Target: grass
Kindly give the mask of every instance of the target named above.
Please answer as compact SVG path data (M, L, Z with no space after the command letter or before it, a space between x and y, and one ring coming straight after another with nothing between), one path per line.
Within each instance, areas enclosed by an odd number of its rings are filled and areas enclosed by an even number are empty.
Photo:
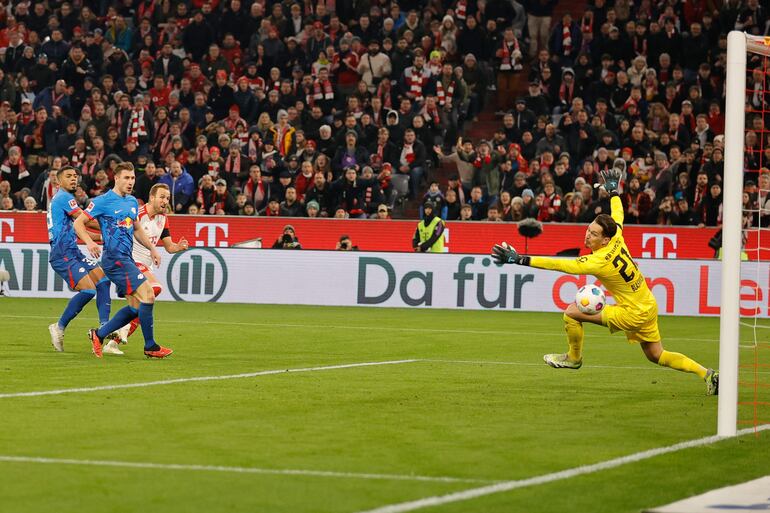
M62 312L64 300L1 299L0 394L134 383L199 376L215 376L353 363L416 359L412 363L266 375L246 378L44 396L0 398L0 455L92 460L447 477L470 480L445 482L351 476L281 475L159 468L154 469L0 461L0 510L17 512L148 511L179 512L358 512L384 505L482 486L488 481L523 479L715 434L717 399L704 396L704 384L695 377L649 365L638 348L596 326L586 327L585 366L578 372L552 370L542 364L542 353L563 350L565 343L559 315L533 313L199 304L160 302L156 308L156 338L176 351L168 361L145 360L141 354L141 334L132 338L123 357L93 358L84 333L96 315L92 304L68 327L64 354L51 351L46 327ZM766 475L770 435L760 434L691 449L563 481L427 509L431 512L591 511L634 512L712 489ZM718 363L718 320L663 317L660 326L668 349L684 352L709 367ZM753 350L743 350L743 356L753 361ZM740 409L743 419L754 413Z

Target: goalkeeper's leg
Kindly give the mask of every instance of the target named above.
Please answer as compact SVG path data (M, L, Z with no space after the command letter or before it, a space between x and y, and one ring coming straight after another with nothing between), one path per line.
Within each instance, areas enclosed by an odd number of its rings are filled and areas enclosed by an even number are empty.
M569 348L567 355L570 360L574 362L578 362L582 361L582 350L584 338L584 331L582 322L574 319L565 313L563 316L564 324L564 328L567 335L567 341Z
M697 362L683 354L664 350L661 342L643 342L641 345L643 351L648 360L654 363L680 371L698 375L701 379L705 379L708 370Z
M571 304L564 313L563 318L565 331L567 335L568 348L568 352L563 354L550 354L544 355L544 361L550 366L557 368L565 368L578 369L582 364L582 350L584 338L583 322L588 322L602 325L602 314L587 314L583 313L577 308L575 304Z

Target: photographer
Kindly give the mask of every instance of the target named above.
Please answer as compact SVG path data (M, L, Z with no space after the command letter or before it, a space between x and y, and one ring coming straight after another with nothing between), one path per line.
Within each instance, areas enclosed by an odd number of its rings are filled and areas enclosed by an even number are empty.
M273 243L272 249L302 249L300 244L295 234L295 231L292 225L286 225L283 230L282 235L278 237L274 244Z
M351 239L348 235L342 235L336 245L336 250L341 251L357 251L359 250L358 246L354 246Z

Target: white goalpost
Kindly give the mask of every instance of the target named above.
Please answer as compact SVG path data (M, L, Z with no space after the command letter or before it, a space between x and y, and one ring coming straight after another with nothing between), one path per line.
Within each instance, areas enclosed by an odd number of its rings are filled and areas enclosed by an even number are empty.
M770 112L770 80L770 37L752 36L739 31L733 31L728 34L727 46L725 104L726 111L723 186L720 340L718 418L717 436L735 436L739 422L739 405L754 404L754 428L761 422L757 414L757 406L764 403L757 400L756 389L769 386L758 384L756 350L768 344L758 343L757 328L770 328L759 323L756 314L752 323L743 324L753 330L754 341L751 345L741 346L741 263L744 252L743 244L752 233L755 237L751 249L745 248L753 262L744 264L756 270L756 284L764 282L761 260L766 257L770 247L763 247L761 233L767 229L763 216L769 212L764 204L770 189L760 187L758 204L747 209L743 201L745 173L755 173L759 176L770 164L765 151L770 143L765 126ZM740 370L740 347L753 348L755 352L754 403L739 402ZM749 59L754 65L757 56L761 56L761 84L756 77L756 70L748 70ZM749 149L746 135L748 130L756 140ZM752 73L751 91L747 91L747 74ZM751 112L750 128L746 122L746 111ZM753 126L757 117L761 117L760 127ZM761 291L755 291L755 300L761 299ZM755 214L758 221L752 227L752 218Z
M723 203L720 338L718 416L717 435L722 436L735 436L737 432L738 387L740 328L740 277L742 230L743 159L747 56L747 35L739 31L733 31L728 34L726 77L726 107Z

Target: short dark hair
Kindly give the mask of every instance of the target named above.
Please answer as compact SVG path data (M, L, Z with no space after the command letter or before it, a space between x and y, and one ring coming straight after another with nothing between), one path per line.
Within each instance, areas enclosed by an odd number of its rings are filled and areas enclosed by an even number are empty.
M595 218L594 222L602 228L603 234L606 237L612 238L617 234L618 225L614 219L610 215L606 214L600 214Z
M67 165L62 167L58 170L56 174L57 178L61 177L63 173L69 170L72 170L76 172L76 174L79 174L76 168L72 166Z

